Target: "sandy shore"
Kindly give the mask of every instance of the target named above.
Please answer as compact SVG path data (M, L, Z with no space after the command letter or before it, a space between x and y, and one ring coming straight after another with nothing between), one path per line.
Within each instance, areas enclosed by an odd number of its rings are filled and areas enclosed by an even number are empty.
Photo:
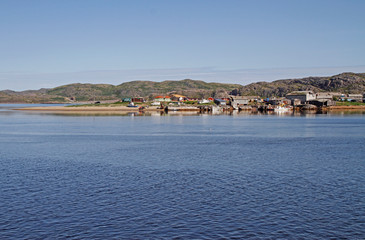
M83 106L73 107L67 106L69 107L63 106L48 106L46 107L31 107L15 109L15 110L30 111L40 111L53 112L76 113L85 112L89 113L94 112L130 112L139 112L139 108L138 107L116 106ZM200 110L196 107L172 107L171 106L170 111L187 111L196 112ZM159 107L155 106L150 106L142 111L147 112L160 112L164 111L163 109L159 109Z
M356 106L331 106L326 109L330 110L365 110L365 105L360 105Z
M105 111L109 112L114 111L137 112L139 111L138 107L117 106L110 107L98 106L80 106L76 107L56 106L49 106L45 107L31 107L16 109L14 110L31 111L43 111L70 112L96 112ZM145 109L145 111L162 111L161 109L157 109L157 107L150 107Z

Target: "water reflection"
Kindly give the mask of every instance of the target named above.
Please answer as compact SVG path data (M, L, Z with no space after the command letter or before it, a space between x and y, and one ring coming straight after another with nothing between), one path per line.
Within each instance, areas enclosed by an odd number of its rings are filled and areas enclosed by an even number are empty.
M351 115L365 115L365 109L363 110L354 109L344 110L318 111L314 110L300 111L289 111L285 112L267 111L264 112L255 110L249 111L221 111L205 113L201 113L197 111L171 111L167 112L161 111L143 111L137 112L115 111L20 111L15 109L28 107L47 106L46 104L0 104L0 114L1 116L17 114L38 115L72 116L91 116L95 117L100 116L119 116L134 117L145 116L149 117L158 116L209 116L216 115L245 116L267 116L290 117L294 116L299 117L305 116L306 117L314 117L318 115L340 116ZM64 106L64 104L53 105L48 106Z

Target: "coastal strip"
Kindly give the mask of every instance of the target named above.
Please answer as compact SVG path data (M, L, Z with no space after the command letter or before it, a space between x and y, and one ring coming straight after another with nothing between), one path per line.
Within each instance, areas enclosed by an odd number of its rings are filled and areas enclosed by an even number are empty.
M59 112L75 112L73 113L82 112L138 112L142 110L137 107L117 106L79 106L75 107L65 106L46 106L44 107L30 107L14 109L14 110L29 111L36 111ZM172 111L187 111L198 112L200 108L194 107L189 107L191 106L187 107L170 107L169 110ZM143 109L144 112L162 112L166 110L164 109L160 109L162 108L154 106L150 106Z

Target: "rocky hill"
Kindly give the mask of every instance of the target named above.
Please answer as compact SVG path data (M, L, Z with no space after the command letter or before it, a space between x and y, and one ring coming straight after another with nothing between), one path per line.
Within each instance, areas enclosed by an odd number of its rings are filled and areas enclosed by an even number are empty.
M295 91L300 91L311 90L315 92L339 92L347 94L364 93L365 91L365 73L343 73L341 74L329 77L310 77L299 79L295 79L279 80L271 82L259 82L240 87L232 92L235 95L258 95L263 97L280 96L284 96L288 93Z
M203 81L199 81L187 79L179 81L165 81L161 82L143 81L137 81L127 82L116 86L107 84L83 84L79 83L66 85L50 89L31 90L27 91L17 92L9 90L0 91L0 102L5 103L25 103L29 102L36 103L47 103L67 102L71 100L84 101L117 100L126 97L143 97L152 99L157 95L167 95L175 93L185 95L191 98L200 98L215 97L219 98L228 96L229 94L236 95L258 95L263 97L284 96L288 93L293 91L310 90L317 92L329 91L333 92L350 93L365 93L365 73L344 73L330 77L310 77L299 79L295 79L279 80L271 82L260 82L254 83L244 86L237 84L207 83Z

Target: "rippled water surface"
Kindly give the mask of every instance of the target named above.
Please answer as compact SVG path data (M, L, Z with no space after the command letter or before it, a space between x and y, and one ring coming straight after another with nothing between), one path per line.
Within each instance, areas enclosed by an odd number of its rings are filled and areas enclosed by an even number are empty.
M173 239L365 239L365 115L359 114L343 115L337 114L290 116L208 115L186 116L68 116L22 112L10 110L14 105L0 105L0 239Z

